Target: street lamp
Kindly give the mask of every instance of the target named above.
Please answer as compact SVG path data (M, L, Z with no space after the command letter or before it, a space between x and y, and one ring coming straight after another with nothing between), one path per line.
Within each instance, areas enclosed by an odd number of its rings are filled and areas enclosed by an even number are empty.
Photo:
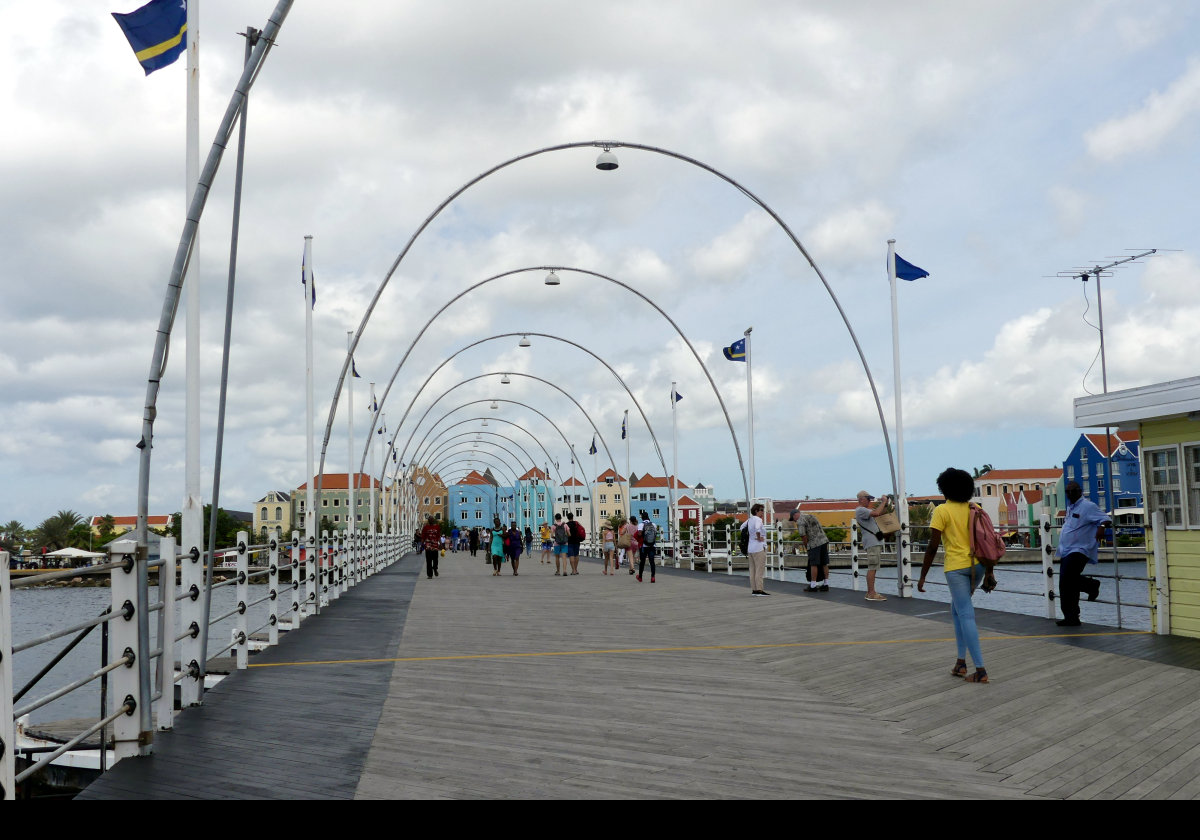
M511 380L507 373L502 376L501 383L505 385L511 384Z
M529 340L528 335L523 335L518 345L520 347L527 348L531 346L531 342Z
M619 165L617 158L608 146L604 146L602 153L598 157L596 163L596 169L603 171L609 171L616 170Z
M550 286L555 286L560 285L560 280L554 270L550 270L546 276L544 282L545 285Z

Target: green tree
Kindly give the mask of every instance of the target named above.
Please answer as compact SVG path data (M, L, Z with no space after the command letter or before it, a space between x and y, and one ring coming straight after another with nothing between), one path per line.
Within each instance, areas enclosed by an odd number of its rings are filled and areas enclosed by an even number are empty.
M993 470L993 466L990 464L985 464L981 467L977 467L973 468L973 477L978 478Z
M732 516L721 516L714 520L712 527L712 541L715 543L728 542L728 535L731 527L736 528L738 524L736 518Z
M843 543L847 538L848 533L847 529L839 526L824 527L825 533L831 543Z
M0 547L11 553L19 553L30 534L18 520L11 520L0 527Z
M243 529L243 523L236 519L222 508L217 509L217 523L216 548L227 548L236 545L238 531ZM211 513L211 505L205 505L203 513L203 544L200 550L206 550L209 542L209 529ZM181 513L177 512L172 515L172 524L168 535L175 537L182 548L181 531Z
M86 547L89 541L90 531L80 514L71 510L61 510L56 514L46 519L38 526L33 535L33 540L37 549L45 548L48 552L70 547Z

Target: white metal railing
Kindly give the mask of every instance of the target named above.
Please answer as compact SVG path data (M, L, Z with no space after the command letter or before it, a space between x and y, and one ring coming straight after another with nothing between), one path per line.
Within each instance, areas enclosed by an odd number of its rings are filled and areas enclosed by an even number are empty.
M247 532L238 532L236 547L217 551L212 565L232 554L236 560L227 579L214 582L213 589L234 586L236 607L203 623L206 551L179 556L174 538L162 538L159 559L151 562L132 540L117 541L109 545L109 561L95 566L51 572L12 580L7 552L0 557L0 799L14 799L16 786L45 769L54 760L100 732L102 769L107 764L109 743L113 761L152 751L154 729L171 730L175 714L175 688L178 683L181 709L202 703L201 635L222 620L235 619L229 645L209 654L209 660L231 652L237 670L247 667L252 644L278 645L281 629L295 629L309 616L370 576L402 558L408 540L402 536L355 533L351 536L323 534L310 542L302 563L300 533L294 531L289 544L276 532L263 545L250 545ZM13 645L11 590L81 576L105 574L110 577L111 605L102 615L70 624ZM100 719L53 751L25 751L30 765L17 773L16 720L100 680L102 704ZM100 667L27 702L23 697L96 627L103 629ZM12 658L74 634L74 639L53 657L26 686L18 690L13 683ZM158 584L154 602L149 595L150 570L157 569ZM265 582L266 592L252 598L250 584ZM290 571L290 586L280 584L280 571ZM151 617L157 614L156 637L152 645ZM116 709L106 708L109 695L116 698ZM175 674L176 654L181 667Z

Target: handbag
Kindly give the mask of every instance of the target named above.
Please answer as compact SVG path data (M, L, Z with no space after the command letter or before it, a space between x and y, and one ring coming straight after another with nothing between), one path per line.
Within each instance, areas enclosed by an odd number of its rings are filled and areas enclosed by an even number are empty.
M895 513L885 513L875 518L875 522L881 535L888 535L893 534L901 530L899 519Z
M622 532L618 538L618 548L628 549L631 545L631 539L629 534Z

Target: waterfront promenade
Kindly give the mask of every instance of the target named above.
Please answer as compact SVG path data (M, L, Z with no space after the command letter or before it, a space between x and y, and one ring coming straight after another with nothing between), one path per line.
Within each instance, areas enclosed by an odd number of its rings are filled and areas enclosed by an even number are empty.
M920 599L868 605L857 592L803 595L799 585L767 581L772 598L751 598L744 578L665 569L655 584L601 575L597 562L584 561L580 576L554 577L552 568L526 558L520 576L493 577L485 563L462 552L443 559L441 577L427 581L415 555L362 583L209 694L204 707L181 714L172 733L159 733L153 757L124 761L82 793L82 798L435 798L786 797L790 798L1199 797L1200 793L1200 643L1085 625L1068 634L1047 620L979 610L990 685L968 685L948 675L954 654L948 606Z

